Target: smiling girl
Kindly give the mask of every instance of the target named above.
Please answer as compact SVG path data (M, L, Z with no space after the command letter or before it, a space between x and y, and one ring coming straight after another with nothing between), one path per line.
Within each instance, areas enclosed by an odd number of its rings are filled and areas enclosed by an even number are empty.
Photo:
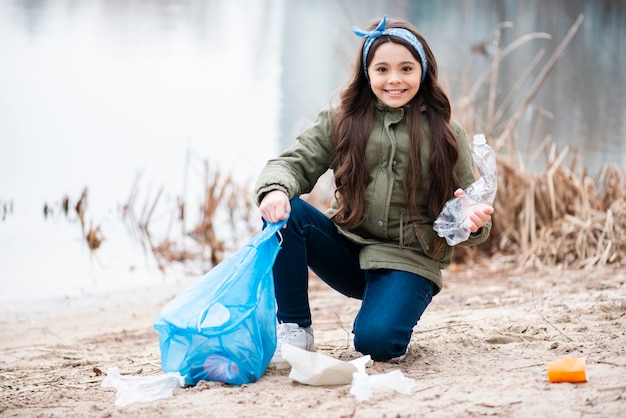
M450 264L453 249L433 231L433 223L447 201L475 181L472 158L465 130L451 116L450 102L437 81L437 63L424 37L409 23L401 20L389 20L385 18L365 31L353 27L354 33L364 39L353 73L340 95L340 103L320 112L314 124L299 135L292 146L266 164L256 184L257 203L265 221L273 223L290 217L283 234L283 243L273 268L278 312L278 346L272 362L282 362L282 344L288 343L309 351L315 350L308 294L308 268L331 287L345 295L363 301L353 324L355 349L377 361L400 361L406 356L414 327L432 299L442 288L442 269ZM332 169L336 188L334 201L324 214L298 197L312 190L317 181L328 169ZM460 245L475 245L487 240L491 227L492 206L483 206L470 217L472 235Z

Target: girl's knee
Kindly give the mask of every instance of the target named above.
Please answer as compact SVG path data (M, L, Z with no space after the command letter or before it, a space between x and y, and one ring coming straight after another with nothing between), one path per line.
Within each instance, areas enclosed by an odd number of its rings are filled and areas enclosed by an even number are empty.
M389 328L383 329L375 329L373 326L366 329L354 329L354 342L355 350L365 355L370 355L373 361L386 361L399 356L405 353L410 339L392 332Z

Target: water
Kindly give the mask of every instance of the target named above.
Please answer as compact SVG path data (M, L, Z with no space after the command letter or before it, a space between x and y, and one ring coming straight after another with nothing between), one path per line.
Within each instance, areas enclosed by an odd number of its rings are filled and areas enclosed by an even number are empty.
M0 2L0 202L12 202L13 214L0 224L0 300L49 296L77 296L111 287L160 282L165 278L120 223L120 207L129 197L133 184L139 178L139 207L154 199L159 188L164 187L161 211L174 207L176 197L181 196L189 203L188 215L193 216L202 193L203 160L208 160L213 169L231 174L241 183L252 181L267 159L277 152L276 140L278 130L280 27L282 8L279 3L266 5L259 2L223 2L123 3L107 1L75 2L30 2ZM89 188L86 222L102 226L106 239L93 258L87 249L77 220L68 223L60 213L60 200L67 194L75 203L85 186ZM41 213L45 201L55 210L54 219L44 220ZM272 26L260 29L260 15ZM238 21L236 30L227 22Z
M0 223L0 300L74 296L177 278L161 274L155 264L120 221L120 207L128 198L135 181L139 181L140 203L153 199L160 187L164 188L158 220L167 228L177 197L188 201L192 217L202 194L203 160L208 160L212 168L232 174L241 184L250 185L266 160L290 143L295 135L309 124L350 72L359 41L349 30L353 23L360 26L385 13L410 19L428 38L456 101L461 96L464 70L475 76L490 62L489 57L471 52L471 45L491 41L498 22L513 21L514 27L503 32L503 44L532 31L550 32L553 40L532 42L504 64L503 90L516 80L521 69L542 46L551 54L580 12L585 14L585 22L541 90L531 110L544 109L547 115L543 127L560 147L571 145L583 154L585 165L594 173L605 163L624 164L626 125L625 27L626 15L624 1L447 1L318 1L313 9L308 1L250 0L141 2L27 0L0 3L0 203L13 202L13 213ZM75 200L86 186L89 190L87 221L101 226L107 236L100 249L92 255L86 247L77 220L67 221L58 210L64 194ZM523 119L519 141L532 152L540 141L530 134L531 119ZM52 219L43 219L42 208L46 201L55 211Z

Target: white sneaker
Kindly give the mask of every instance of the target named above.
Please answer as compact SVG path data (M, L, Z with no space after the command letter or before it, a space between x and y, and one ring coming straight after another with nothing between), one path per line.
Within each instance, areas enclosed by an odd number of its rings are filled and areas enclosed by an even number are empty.
M404 354L400 356L393 358L387 361L389 363L393 363L397 364L403 362L406 358L408 354L409 350L409 346L407 346L407 347Z
M286 361L282 356L282 345L286 343L307 351L313 352L315 351L313 330L311 327L301 328L298 324L292 323L280 323L277 327L277 345L275 353L270 362L271 363L285 363Z

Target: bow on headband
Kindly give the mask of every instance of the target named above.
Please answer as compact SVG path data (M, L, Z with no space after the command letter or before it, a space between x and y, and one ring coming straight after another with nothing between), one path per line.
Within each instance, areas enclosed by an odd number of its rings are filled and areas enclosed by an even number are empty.
M424 81L427 70L427 61L423 46L414 34L409 30L401 28L392 28L386 29L386 20L387 16L384 17L374 30L367 32L362 30L355 26L352 27L352 31L358 36L366 39L363 48L362 61L365 74L368 79L367 66L367 57L371 46L374 41L381 36L393 36L408 42L416 51L420 58L422 69L421 81Z

